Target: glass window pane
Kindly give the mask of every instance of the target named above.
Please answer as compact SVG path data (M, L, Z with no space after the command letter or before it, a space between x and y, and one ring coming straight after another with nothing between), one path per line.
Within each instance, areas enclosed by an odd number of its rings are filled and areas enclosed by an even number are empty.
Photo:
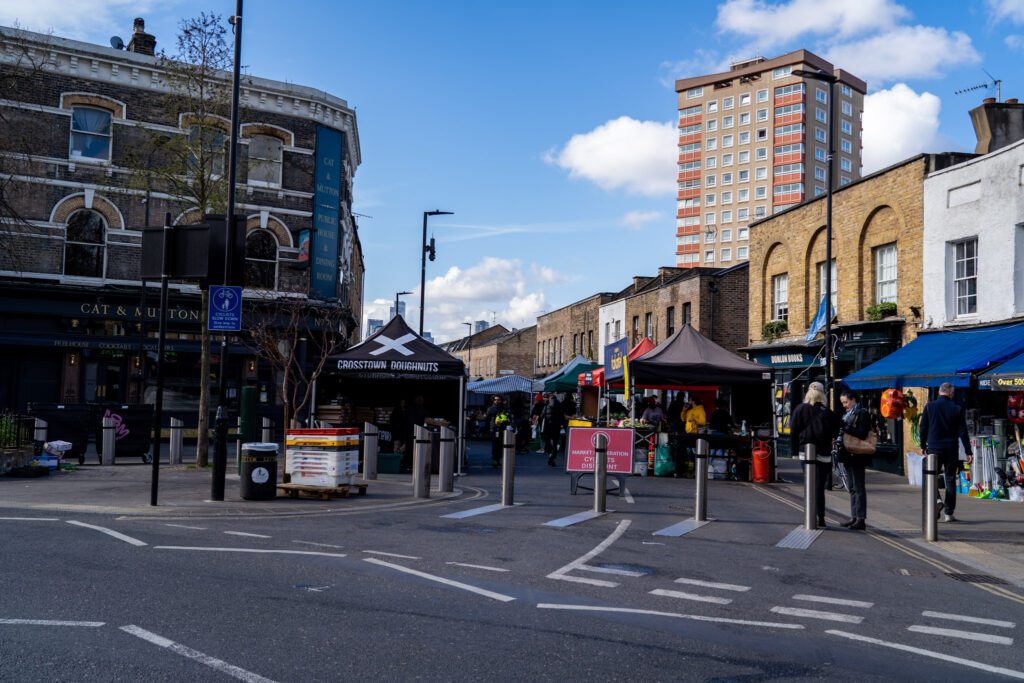
M103 247L69 243L65 245L65 258L64 271L66 275L102 278L103 272Z
M72 131L78 131L106 135L110 135L111 119L111 113L98 109L79 107L72 108Z
M66 240L73 242L82 242L94 244L104 244L104 221L98 212L88 210L74 212L68 221L66 231Z

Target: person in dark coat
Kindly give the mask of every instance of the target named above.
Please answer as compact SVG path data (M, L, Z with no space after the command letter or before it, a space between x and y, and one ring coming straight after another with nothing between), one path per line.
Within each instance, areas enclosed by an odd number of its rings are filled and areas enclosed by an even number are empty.
M831 453L833 439L839 427L837 418L825 405L825 397L821 383L814 382L809 387L802 403L793 410L790 420L790 433L792 452L801 454L808 444L813 444L816 450L816 455L827 456ZM817 525L822 528L826 527L825 514L825 502L826 474L819 463L815 489L817 505Z
M939 465L943 472L945 487L945 500L940 511L944 513L944 522L957 522L954 514L956 503L957 476L959 465L959 452L957 440L963 445L969 464L973 459L973 453L969 439L964 411L953 401L954 387L949 383L942 383L939 388L939 395L937 399L926 404L919 423L920 444L923 452L936 454Z
M731 434L734 427L734 423L732 415L728 412L728 402L724 399L718 399L716 402L716 408L710 417L709 424L710 428L714 432L726 434Z
M849 474L851 499L851 518L841 525L854 530L864 530L866 526L866 489L865 484L866 466L870 456L854 454L840 446L840 460L845 466ZM849 434L859 439L867 439L871 426L870 414L860 404L858 395L854 390L847 389L841 392L840 399L845 411L842 417L841 434Z
M551 394L545 394L545 404L539 417L540 431L544 446L544 451L548 457L547 461L549 466L555 467L558 454L561 430L565 424L565 414L562 404Z
M492 400L492 405L487 408L486 416L488 433L491 439L491 449L492 467L496 468L500 467L503 459L503 451L504 433L511 423L512 416L501 395L493 395Z

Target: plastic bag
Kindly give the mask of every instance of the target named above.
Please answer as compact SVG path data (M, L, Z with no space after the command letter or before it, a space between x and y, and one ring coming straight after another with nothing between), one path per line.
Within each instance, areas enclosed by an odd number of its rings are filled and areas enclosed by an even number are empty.
M655 453L655 465L654 472L655 476L671 476L676 473L675 464L671 456L670 448L667 446L657 446Z

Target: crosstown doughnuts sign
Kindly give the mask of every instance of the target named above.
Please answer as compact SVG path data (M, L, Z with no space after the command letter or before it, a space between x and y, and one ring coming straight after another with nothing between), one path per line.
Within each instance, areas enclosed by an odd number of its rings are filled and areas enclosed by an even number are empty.
M602 428L571 428L569 432L567 452L567 472L593 472L595 468L595 443L598 434L605 434L608 440L607 451L607 473L632 474L634 430L630 429Z

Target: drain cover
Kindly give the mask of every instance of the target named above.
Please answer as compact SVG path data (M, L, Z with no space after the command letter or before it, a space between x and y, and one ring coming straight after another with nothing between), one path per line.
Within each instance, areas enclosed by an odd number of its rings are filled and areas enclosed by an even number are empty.
M981 574L972 574L951 572L947 572L945 575L956 580L968 583L990 584L999 585L1010 585L1007 581L993 576Z

